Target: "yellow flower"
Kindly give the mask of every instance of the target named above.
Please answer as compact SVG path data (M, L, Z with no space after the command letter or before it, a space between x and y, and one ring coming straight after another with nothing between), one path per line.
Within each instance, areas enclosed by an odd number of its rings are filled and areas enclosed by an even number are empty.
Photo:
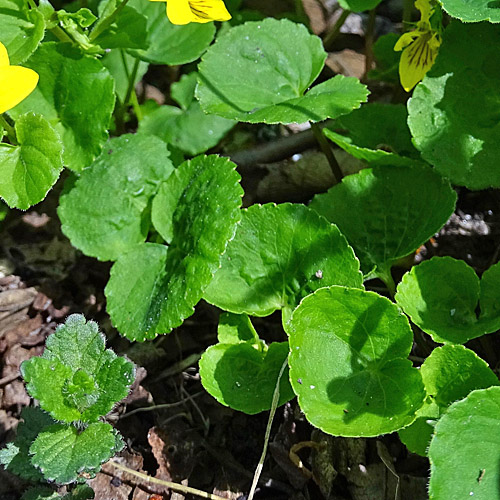
M170 22L177 25L184 25L192 22L203 23L214 21L226 21L232 18L224 4L223 0L150 0L153 1L167 1L166 11Z
M437 56L439 48L441 44L441 37L438 31L432 28L430 21L433 11L431 7L430 0L416 0L415 5L421 14L421 19L417 24L416 30L405 33L400 37L394 47L395 51L403 50L400 61L399 68L399 73L402 86L408 92L421 80L433 65Z
M11 66L7 51L4 45L0 41L0 114L10 110L27 97L35 88L39 79L39 75L33 70L19 66Z

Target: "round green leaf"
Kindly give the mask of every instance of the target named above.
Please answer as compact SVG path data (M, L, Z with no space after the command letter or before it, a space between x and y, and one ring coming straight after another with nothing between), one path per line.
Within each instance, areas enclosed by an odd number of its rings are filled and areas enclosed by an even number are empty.
M416 147L421 151L423 158L433 165L442 175L450 179L452 183L474 189L483 189L489 187L500 187L500 171L498 167L500 123L500 100L498 96L498 81L500 77L500 52L496 49L500 35L500 27L489 23L467 24L453 21L446 30L436 63L423 81L416 88L408 104L409 125Z
M329 288L324 288L305 298L293 313L290 321L286 326L290 344L289 366L291 384L298 397L300 406L309 421L315 426L327 433L340 436L367 437L392 432L408 425L415 420L417 410L423 405L424 389L420 373L407 358L412 346L413 336L407 319L391 301L375 293L357 289L334 286Z
M403 278L398 287L396 301L417 326L430 335L436 342L461 344L487 333L493 332L500 328L500 263L493 266L483 274L481 282L472 268L462 261L446 257L435 257L414 267ZM480 312L479 317L475 312L479 302Z
M374 8L379 4L380 4L382 0L339 0L339 3L342 8L356 12L360 12L370 10Z
M222 264L204 295L205 300L225 310L237 313L245 313L256 316L267 316L276 310L284 309L284 322L301 299L320 287L337 284L358 288L362 288L362 276L359 270L359 263L344 237L336 227L303 205L284 204L280 205L268 204L263 206L255 205L244 211L242 220L222 259Z
M497 1L487 0L475 0L472 2L469 0L439 0L441 3L445 11L451 16L459 19L464 22L470 22L489 21L493 23L497 23L500 22L500 5Z
M431 465L431 475L429 489L431 500L465 499L472 498L476 500L500 500L500 472L498 466L500 462L500 386L491 388L473 391L468 397L453 404L436 425L435 433L430 445L429 454Z
M130 0L128 5L133 7L147 18L147 29L149 37L148 49L142 50L134 50L130 52L144 61L155 64L178 65L196 61L214 39L215 29L213 23L200 24L192 23L185 25L174 25L167 19L164 2L150 2L142 0Z
M4 143L0 143L0 168L2 172L0 179L0 196L6 201L9 206L24 210L44 199L47 193L57 180L63 167L62 159L63 147L59 135L50 124L42 116L28 113L20 116L16 121L15 127L19 146L14 146Z
M316 122L346 114L367 100L367 88L356 79L338 76L314 87L304 95L319 74L325 62L326 54L318 37L309 34L305 26L288 21L269 18L260 22L249 22L233 28L223 36L207 51L199 65L199 81L197 89L197 96L204 111L228 118L251 123L284 123L312 121ZM229 65L231 72L220 71Z
M161 187L153 202L152 213L153 223L157 231L170 246L144 243L118 259L111 271L111 276L106 289L108 310L113 322L120 332L132 340L143 340L154 337L160 333L168 333L191 314L217 269L228 241L233 237L240 214L242 190L239 184L240 177L235 170L235 165L228 160L214 155L197 157L180 165Z
M16 118L26 111L36 110L52 124L61 137L64 145L63 159L65 166L75 170L81 170L89 165L100 152L108 136L107 132L115 102L113 78L98 59L83 54L80 50L68 44L51 42L42 44L25 65L38 72L40 76L39 84L30 96L9 112Z
M270 409L279 374L289 352L288 343L273 343L264 350L259 350L249 342L242 342L234 344L218 344L207 349L199 362L201 380L204 387L213 397L222 404L236 410L253 415ZM287 368L280 379L280 389L279 406L295 397L288 379L288 369Z
M418 412L418 419L408 427L399 431L400 437L410 450L425 456L433 433L435 424L451 403L464 398L473 390L487 388L491 386L500 384L498 378L485 361L480 358L472 351L460 345L445 345L434 350L421 366L421 372L427 396L425 404Z
M39 468L47 481L54 481L60 484L74 482L81 473L95 474L100 465L113 456L116 451L116 437L112 427L106 423L99 422L91 424L84 430L80 432L76 427L56 424L47 428L39 434L29 449L32 456L32 463Z
M45 24L43 16L38 10L29 8L28 3L24 0L0 0L0 41L6 48L8 52L11 65L17 65L25 61L36 49L44 36L45 30Z
M348 176L326 193L315 196L309 206L337 225L353 247L361 262L362 269L365 274L372 273L386 280L393 262L409 254L417 249L438 231L445 224L455 207L456 195L448 183L432 170L424 167L396 167L381 166L370 169L365 169L356 174Z
M62 225L62 230L75 246L86 254L102 260L114 260L137 244L145 241L150 227L150 212L152 199L158 190L160 183L168 178L173 170L166 144L157 137L127 134L110 140L103 152L88 169L84 170L72 188L61 196L58 212Z

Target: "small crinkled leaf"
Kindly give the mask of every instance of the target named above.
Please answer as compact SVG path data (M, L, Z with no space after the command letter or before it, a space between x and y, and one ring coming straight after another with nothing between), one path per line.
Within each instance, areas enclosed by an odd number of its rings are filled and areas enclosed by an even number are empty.
M324 129L324 134L337 145L356 158L364 160L372 164L381 161L386 165L410 165L416 161L419 155L411 142L411 138L407 124L408 113L405 106L382 103L371 103L365 105L349 114L336 120L331 129Z
M464 22L470 22L489 21L493 23L500 23L500 4L498 1L486 0L439 0L444 10L451 16L459 19Z
M213 397L222 404L236 410L252 415L271 409L273 395L282 366L288 356L289 348L287 342L270 344L269 348L257 350L251 342L241 342L228 344L221 343L208 348L203 355L199 363L201 380L204 387ZM280 380L279 406L295 397L288 378L288 368L286 368Z
M106 287L107 309L114 324L123 335L132 340L143 340L153 338L160 333L168 333L191 314L218 267L228 241L233 237L240 214L241 198L243 193L234 164L227 159L213 155L197 157L181 164L161 186L153 201L152 212L153 226L170 246L148 243L140 245L118 259L111 271L111 277Z
M474 270L463 261L447 257L435 257L414 267L406 274L398 286L396 301L417 326L430 335L435 342L461 344L487 333L492 333L500 328L499 304L500 300L500 263L496 264L486 271L480 282ZM476 312L479 303L480 312L479 317Z
M21 372L27 384L27 389L31 396L40 401L40 406L58 420L69 422L79 420L87 422L95 421L109 412L115 404L127 395L135 375L134 365L122 357L118 357L109 349L105 349L105 337L99 332L97 324L91 321L87 322L82 315L72 315L46 340L46 347L42 357L33 357L21 365Z
M24 62L36 49L44 36L45 30L45 24L43 15L36 9L30 9L28 3L23 0L0 0L0 41L6 47L11 65L17 65Z
M95 39L95 43L106 49L120 48L123 49L146 49L148 45L147 21L146 17L131 6L127 5L120 12L114 23L106 29Z
M4 143L0 143L0 169L2 173L0 177L0 195L7 203L11 207L25 210L31 206L43 200L48 192L57 180L63 167L62 158L63 146L59 135L43 116L32 113L27 113L18 117L15 126L19 146L13 146Z
M500 384L498 378L485 361L480 358L472 351L460 345L445 345L434 350L421 366L421 372L427 396L426 403L418 412L418 419L408 427L399 431L401 439L411 451L425 456L431 439L435 424L451 403L464 398L473 390L487 388L491 386Z
M249 22L233 28L215 43L202 58L199 68L199 80L196 94L204 111L228 118L251 123L284 123L312 121L316 122L348 113L367 100L368 90L356 79L339 75L314 87L304 94L318 76L325 62L326 54L319 38L310 34L304 26L288 21L269 18L260 22ZM224 72L219 69L231 65L231 72Z
M63 160L66 167L79 171L88 166L100 152L108 136L108 129L115 102L113 78L98 59L84 54L77 48L65 43L49 42L42 44L24 65L36 71L41 76L38 85L31 95L9 112L16 118L26 112L35 110L51 123L59 134L64 145Z
M218 331L218 342L221 344L236 344L242 341L248 342L257 345L261 342L255 329L249 317L245 314L222 313L219 318Z
M95 474L98 470L100 465L112 457L115 452L116 439L114 431L110 424L99 422L90 424L85 430L80 432L75 427L61 424L52 425L41 432L30 447L30 452L32 456L32 463L40 469L45 479L60 484L74 482L80 473Z
M71 240L72 244L86 254L102 260L115 260L137 244L145 241L150 228L150 218L151 202L159 187L160 183L168 178L173 170L166 144L158 138L143 135L127 134L110 140L102 153L88 169L84 170L72 188L61 196L58 211L63 233Z
M12 442L7 444L7 447L0 450L0 462L6 470L24 479L34 481L41 481L43 477L39 470L35 468L31 461L29 450L31 445L39 433L56 422L53 419L39 408L33 407L24 407L21 413L22 422L18 424L16 439Z
M407 319L391 301L375 293L357 289L334 286L321 289L304 299L293 313L290 321L285 327L289 335L290 349L289 363L291 384L298 398L301 409L312 424L327 433L340 436L367 437L393 432L410 424L415 420L417 410L422 406L425 393L420 373L407 358L413 344L413 335Z
M431 464L431 475L429 487L430 499L435 500L466 499L471 498L478 500L500 500L500 473L498 465L500 461L500 387L492 387L471 392L466 398L453 404L437 424L429 449L429 457Z
M340 6L344 9L350 10L354 12L360 12L370 10L374 8L379 4L380 4L382 0L339 0Z
M438 57L433 67L415 90L408 104L409 118L408 122L416 147L421 151L422 157L453 183L473 189L483 189L489 187L500 187L500 170L497 165L500 152L500 143L498 139L500 132L500 100L498 96L498 83L500 76L500 53L496 48L500 38L500 26L488 23L466 24L457 21L451 23L445 31Z
M69 493L63 496L61 500L89 500L94 499L95 495L93 489L86 485L79 485Z
M348 176L326 193L315 196L309 206L337 225L354 249L361 262L362 271L366 274L371 272L387 281L392 264L398 259L408 255L417 249L438 231L446 222L455 209L456 195L449 183L428 167L394 167L380 166L363 170L356 174Z
M148 43L148 47L144 50L130 50L131 53L143 60L155 64L178 65L196 61L213 40L215 33L214 23L192 23L185 25L172 25L166 15L164 2L152 2L141 0L130 0L128 5L133 7L147 18Z
M362 276L359 270L359 263L344 237L335 225L331 224L312 210L300 204L254 205L243 211L242 220L222 259L222 263L205 293L205 300L225 310L235 313L245 313L256 316L266 316L277 310L284 309L283 322L287 320L291 312L303 298L318 288L336 284L358 288L362 288Z

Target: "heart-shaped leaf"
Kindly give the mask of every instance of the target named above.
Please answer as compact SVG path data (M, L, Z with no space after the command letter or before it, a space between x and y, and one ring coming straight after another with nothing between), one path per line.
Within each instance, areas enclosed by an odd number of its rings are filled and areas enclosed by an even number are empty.
M500 328L500 262L493 266L484 273L481 282L473 269L464 262L447 257L435 257L414 267L403 278L398 287L396 301L417 326L430 335L436 342L461 344L487 333L494 332ZM475 314L479 302L480 315Z
M339 230L313 211L302 205L284 204L280 205L268 204L263 206L255 205L243 211L242 220L222 259L221 267L215 275L204 296L207 301L225 310L240 314L245 313L256 316L267 316L276 310L283 309L285 322L302 298L321 287L335 284L362 288L362 276L359 270L359 263Z
M321 289L305 298L293 313L289 323L284 326L289 334L290 352L289 360L291 385L298 398L301 409L312 424L327 433L340 436L367 437L393 432L412 423L424 399L424 389L420 373L407 358L413 344L413 335L407 319L391 301L375 293L357 289L334 286Z
M451 16L459 19L464 22L468 22L489 21L493 23L500 23L500 4L494 0L474 0L474 2L470 2L469 0L439 0L446 12Z

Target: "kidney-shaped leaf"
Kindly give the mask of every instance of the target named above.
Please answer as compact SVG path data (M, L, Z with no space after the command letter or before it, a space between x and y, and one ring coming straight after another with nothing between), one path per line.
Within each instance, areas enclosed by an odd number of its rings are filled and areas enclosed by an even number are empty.
M10 207L15 207L24 210L43 200L47 193L57 180L63 167L62 160L63 145L58 134L42 116L30 112L19 117L16 121L15 127L19 146L12 146L4 143L0 144L0 195Z
M498 96L498 84L500 61L500 53L496 48L500 35L500 26L488 23L474 24L465 24L457 21L450 24L444 34L444 39L435 65L415 90L408 104L410 129L416 146L421 152L423 157L454 184L466 186L471 189L483 189L489 187L500 187L500 170L497 165L500 152L500 143L498 139L500 132L500 100Z
M152 213L153 225L169 246L150 243L140 245L123 256L114 264L106 290L108 310L114 324L122 334L133 340L143 340L154 337L160 333L168 333L191 314L218 267L228 241L233 237L240 214L242 190L239 184L240 177L235 170L235 165L228 160L214 155L197 157L180 165L162 186L153 201Z
M418 419L408 427L399 431L400 438L411 451L425 456L438 418L444 413L450 404L464 398L473 390L487 388L491 386L500 384L498 378L485 361L480 358L472 351L460 345L445 345L434 350L421 366L421 372L427 396L424 406L417 413Z
M429 456L431 464L431 475L429 489L431 500L465 499L472 498L476 500L500 500L500 473L499 469L500 457L500 386L491 388L473 391L464 399L453 404L436 425L435 432L429 448Z
M285 327L289 334L290 350L289 362L291 384L298 397L300 406L311 423L329 434L343 436L374 436L395 431L415 421L417 410L423 405L424 389L420 373L407 358L413 342L413 335L407 319L391 301L375 293L357 289L334 286L321 289L304 299L293 313L290 321Z
M145 241L150 227L150 209L152 197L156 194L161 182L169 177L173 169L166 144L156 137L141 135L124 135L111 139L103 152L88 169L84 170L72 189L61 196L58 212L62 225L62 230L75 246L88 255L104 260L114 260L137 244Z
M199 80L197 95L204 111L240 121L255 123L284 123L312 121L316 122L346 114L367 100L367 88L356 79L339 76L318 85L303 95L320 73L326 58L320 38L308 33L305 27L287 20L268 19L260 22L249 22L231 29L228 33L218 39L203 57L199 67ZM231 72L221 71L223 67L231 67Z
M268 204L263 206L255 205L244 211L242 220L222 259L222 264L205 293L205 300L223 309L236 313L245 313L256 316L267 316L276 310L283 309L285 322L301 299L318 288L334 284L362 288L362 276L359 270L359 263L338 228L303 205L284 204L280 205Z
M473 269L464 262L450 257L435 257L414 267L403 278L398 287L396 301L417 325L437 342L462 344L484 334L493 332L500 328L500 263L493 266L484 273L480 282ZM480 314L475 314L479 300Z
M445 11L451 16L459 19L465 22L470 22L489 21L495 23L500 22L500 5L497 1L487 0L475 0L472 2L469 0L439 0L441 3Z
M455 207L456 195L447 182L431 169L423 167L393 167L382 166L371 169L365 169L356 174L348 176L326 193L315 196L309 206L337 225L353 247L361 262L362 269L365 274L372 273L387 282L391 282L390 269L394 261L411 253L436 233L445 224Z
M43 44L24 65L38 72L41 77L38 85L31 95L9 112L15 117L25 112L35 110L46 118L54 127L61 137L64 145L63 159L65 166L75 170L81 170L89 165L100 152L108 136L107 132L115 102L113 78L99 60L84 54L78 49L69 44L50 42Z

